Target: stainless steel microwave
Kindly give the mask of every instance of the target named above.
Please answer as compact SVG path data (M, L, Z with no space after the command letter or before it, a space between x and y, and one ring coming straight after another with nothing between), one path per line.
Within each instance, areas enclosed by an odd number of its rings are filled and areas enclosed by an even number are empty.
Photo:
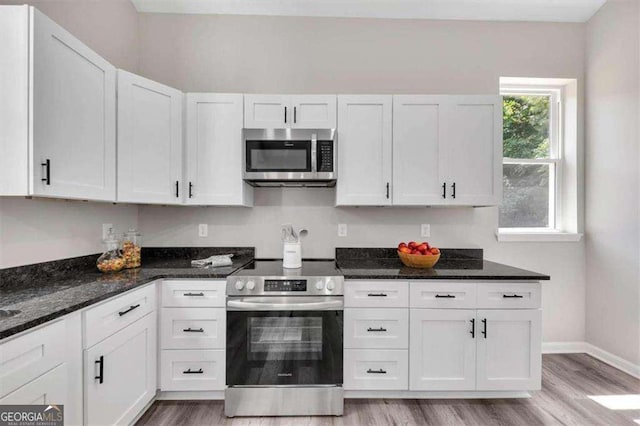
M299 186L322 187L335 186L337 175L336 147L337 133L335 129L244 129L244 160L243 179L255 186Z

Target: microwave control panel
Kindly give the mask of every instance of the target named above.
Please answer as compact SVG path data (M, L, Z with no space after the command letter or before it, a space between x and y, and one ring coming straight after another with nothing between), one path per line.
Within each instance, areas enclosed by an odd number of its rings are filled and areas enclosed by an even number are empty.
M333 141L323 140L319 140L317 143L317 172L333 172L334 170L333 157L334 159L334 146Z

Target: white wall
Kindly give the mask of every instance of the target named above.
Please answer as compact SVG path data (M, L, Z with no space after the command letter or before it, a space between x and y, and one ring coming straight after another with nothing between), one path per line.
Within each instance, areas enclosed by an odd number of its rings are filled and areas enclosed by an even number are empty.
M318 18L139 14L140 74L187 91L290 93L439 93L482 94L499 92L499 76L577 78L579 85L579 148L582 149L582 92L584 73L584 24L504 23ZM497 243L494 234L497 223L497 209L379 208L334 208L334 189L257 189L254 208L192 208L140 206L139 221L147 245L254 245L259 257L281 257L279 226L286 222L309 228L310 234L305 244L304 255L308 257L333 257L335 246L394 246L398 241L418 238L420 223L432 224L432 242L443 247L483 247L487 258L549 274L553 279L543 285L544 340L556 342L584 340L585 296L585 266L584 243ZM197 226L200 222L210 225L208 238L197 238ZM338 223L348 223L349 237L340 239L336 236Z
M586 336L588 342L635 364L640 366L640 123L640 2L633 0L615 0L607 3L589 22L587 28L587 60L586 64L587 82L586 217L586 249L587 261Z
M122 231L137 225L137 206L115 206L108 204L13 198L0 198L0 268L16 266L70 257L97 253L101 252L101 223L111 223ZM138 66L137 37L137 13L129 0L93 0L89 1L51 0L0 0L0 4L28 4L33 5L65 28L116 66L135 72Z

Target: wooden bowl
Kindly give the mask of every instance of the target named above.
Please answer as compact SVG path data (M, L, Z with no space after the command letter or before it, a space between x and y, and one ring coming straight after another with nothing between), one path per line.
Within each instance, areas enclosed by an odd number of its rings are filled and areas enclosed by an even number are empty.
M408 267L417 268L431 268L438 262L440 258L440 254L434 255L416 255L404 253L398 251L398 255L403 264Z

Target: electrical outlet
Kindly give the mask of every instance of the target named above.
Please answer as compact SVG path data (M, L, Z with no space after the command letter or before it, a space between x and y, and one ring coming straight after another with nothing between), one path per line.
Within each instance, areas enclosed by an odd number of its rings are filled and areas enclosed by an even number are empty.
M346 237L347 235L347 224L338 224L338 236L341 237Z
M106 224L102 224L102 238L103 240L107 238L107 235L111 233L113 230L113 225L109 223L104 223Z
M199 224L198 229L198 233L199 237L207 237L208 235L208 225L206 224Z
M430 237L430 225L428 224L421 224L421 236L424 237Z

